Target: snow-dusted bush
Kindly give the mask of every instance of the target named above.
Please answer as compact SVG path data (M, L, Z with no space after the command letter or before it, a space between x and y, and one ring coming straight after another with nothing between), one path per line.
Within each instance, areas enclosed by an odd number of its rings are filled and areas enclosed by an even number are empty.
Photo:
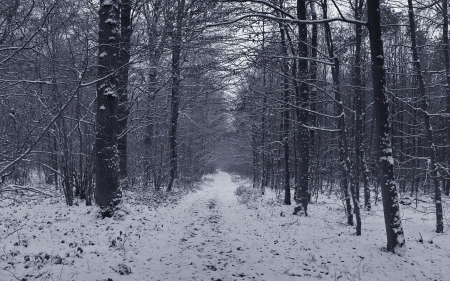
M235 193L238 197L238 201L242 204L248 205L247 206L247 207L252 208L252 203L256 201L256 199L262 196L260 190L248 186L242 185L240 185L235 191Z

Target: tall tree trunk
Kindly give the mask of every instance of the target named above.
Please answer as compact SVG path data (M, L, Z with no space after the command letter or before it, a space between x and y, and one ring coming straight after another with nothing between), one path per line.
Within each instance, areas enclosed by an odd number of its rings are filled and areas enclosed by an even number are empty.
M355 109L356 119L355 128L356 132L355 137L356 154L355 177L355 183L356 195L359 202L360 194L360 179L363 178L364 190L364 206L366 210L371 210L370 199L370 191L368 185L368 170L365 158L364 142L363 109L363 104L364 94L361 73L361 63L362 54L361 56L362 34L362 25L358 24L355 27L355 60L353 70L353 81L355 100ZM363 0L355 0L355 19L360 20L362 19L363 11Z
M450 64L449 51L450 45L448 33L449 20L448 15L448 0L442 0L443 24L443 43L444 59L446 74L446 103L447 123L446 129L447 147L447 164L450 168ZM449 196L450 190L450 180L446 180L445 195Z
M332 70L332 74L335 98L337 105L337 109L340 116L338 120L339 136L339 140L340 162L341 162L344 180L344 185L343 189L345 197L347 209L348 223L349 225L353 225L353 219L351 211L349 194L348 191L350 186L350 192L354 208L354 212L356 219L356 235L361 235L361 221L358 195L356 191L355 183L355 179L352 172L353 167L352 166L350 155L348 148L347 132L345 120L345 114L343 104L341 97L339 76L340 74L340 65L338 57L334 54L334 50L331 32L331 30L328 23L325 23L325 33L330 59L333 59L334 63ZM323 18L327 20L327 5L326 0L323 1Z
M160 181L156 179L155 175L160 173L157 172L159 163L155 159L158 153L154 140L155 128L155 124L156 120L155 115L157 114L154 103L158 89L158 82L157 69L165 44L167 36L167 32L159 30L158 25L161 13L160 5L162 0L158 0L150 11L148 7L144 4L144 14L146 21L146 31L149 43L148 53L149 59L149 66L147 95L148 105L147 103L146 124L144 142L144 148L145 154L143 163L144 165L145 185L148 186L153 178L153 182L155 190L160 190Z
M441 192L437 170L438 168L436 161L436 149L434 143L434 139L430 116L428 112L428 102L426 95L425 83L423 78L420 60L418 55L416 37L416 28L412 0L408 0L409 16L411 36L413 63L414 69L416 73L419 84L419 93L421 98L420 105L424 120L424 128L426 132L430 161L430 170L429 172L434 184L435 195L436 221L436 233L443 233L443 214L441 196Z
M299 157L298 162L298 177L297 175L298 183L296 195L297 197L297 202L301 202L306 216L307 216L307 208L309 197L309 165L310 157L309 153L310 143L310 134L309 130L306 126L308 125L308 111L302 109L308 107L308 101L309 97L308 88L306 81L308 77L308 62L305 58L308 56L307 33L307 25L303 22L298 23L299 34L298 53L300 58L298 65L299 69L297 74L300 82L299 90L296 94L296 112L298 127L296 149L298 150L297 157ZM306 0L297 0L297 16L299 20L306 21Z
M294 199L297 204L301 203L300 200L301 196L299 194L299 163L298 138L299 125L297 121L294 124L294 129L293 140L294 147L293 151L294 165L293 169L294 171ZM297 59L292 59L292 65L291 69L296 100L296 104L297 106L300 95L300 88L299 84L297 80L298 76L297 67ZM288 30L285 29L285 33L287 40L288 40L292 55L295 57L296 53L294 43L289 34ZM295 109L295 112L293 109L291 114L296 116L298 121L298 109Z
M283 110L282 139L284 154L284 190L285 194L284 199L284 204L291 205L290 179L289 154L289 110L290 112L289 103L289 98L290 94L289 85L289 65L287 60L288 54L288 50L286 41L285 26L280 23L280 31L282 47L282 53L285 58L282 63L283 73Z
M372 71L372 78L374 101L374 110L376 121L377 134L376 135L376 143L379 159L379 181L381 189L387 240L386 250L395 252L403 250L405 246L405 240L401 221L397 188L394 176L394 161L392 156L391 135L390 131L391 127L389 116L389 102L387 96L384 63L383 43L381 33L380 0L368 0L367 4L369 36L370 40Z
M309 106L311 111L309 115L309 123L312 127L316 127L317 123L316 113L317 109L317 90L316 86L317 80L318 62L317 64L318 54L318 24L312 24L311 41L311 56L312 60L310 62L310 84L313 86L310 86ZM310 168L311 177L319 181L319 168L320 170L319 162L320 156L319 158L316 142L317 142L316 137L315 130L311 128L310 133L310 155L311 159L316 160L311 163ZM316 11L315 2L311 0L310 4L311 10L311 18L313 21L317 20L317 15ZM312 186L310 186L310 189L315 190L319 190L319 185L316 180L315 184L311 181Z
M97 203L102 209L102 213L104 217L108 217L112 216L116 205L120 203L122 195L118 180L117 122L118 106L118 94L119 82L115 73L119 66L119 53L120 33L118 33L120 16L120 1L116 0L100 0L99 19L99 40L98 77L108 77L99 81L96 86L97 92L96 139L96 185L95 198Z
M118 122L117 120L119 138L118 139L119 167L119 177L121 180L125 180L128 174L127 165L127 124L129 112L128 97L128 93L127 89L129 77L129 67L132 29L131 14L131 0L122 0L121 11L120 10L121 33L120 48L119 53L120 69L118 73L119 86L117 92L119 97L118 114Z
M177 142L177 135L180 97L181 93L180 85L181 81L181 71L182 27L182 22L185 4L185 0L179 0L178 2L175 27L173 31L172 40L172 87L170 99L169 144L169 149L170 157L169 182L167 187L167 191L171 191L175 179L177 175L178 165Z

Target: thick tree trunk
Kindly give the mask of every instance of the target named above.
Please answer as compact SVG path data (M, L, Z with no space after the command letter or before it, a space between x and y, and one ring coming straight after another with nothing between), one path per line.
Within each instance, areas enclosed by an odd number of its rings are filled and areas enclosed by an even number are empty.
M118 73L119 77L119 81L118 94L119 98L118 113L118 122L117 120L119 138L118 139L119 167L119 176L121 180L125 180L128 174L127 165L127 132L126 134L129 111L128 98L128 93L127 89L129 77L129 68L132 30L131 13L131 5L130 0L122 0L121 10L120 14L121 28L121 36L119 56L120 64L120 69Z
M381 36L380 0L368 0L367 4L368 18L368 24L371 52L373 93L374 97L374 114L376 118L376 126L377 130L376 139L376 143L379 159L379 181L381 189L387 240L386 250L395 252L403 250L405 246L405 240L401 221L397 188L394 176L394 160L392 156L391 137L391 126L389 116L389 102L387 97L384 62L383 42Z
M309 112L300 108L307 108L309 96L307 83L305 81L308 77L308 61L305 59L299 59L298 68L299 66L298 77L300 81L299 90L296 96L296 104L297 108L296 113L298 125L296 149L297 149L298 165L297 178L298 180L297 201L301 202L306 216L307 216L307 212L309 185L309 165L310 157L309 153L310 143L310 134L309 130L306 126L308 125L308 118ZM308 57L307 34L307 25L304 23L298 23L299 35L298 51L299 57L304 58ZM306 20L306 0L297 0L297 17L301 20Z
M436 161L436 149L434 143L433 129L432 131L430 116L428 112L428 102L426 95L425 83L423 78L420 60L418 55L416 37L416 31L414 13L412 0L408 0L409 16L411 34L412 52L414 70L415 70L419 84L419 91L421 98L421 112L423 113L425 132L426 130L427 142L429 151L430 163L430 170L429 172L434 184L435 195L436 221L436 233L443 233L443 214L441 196L441 192L437 170L438 168Z
M100 0L99 19L99 39L98 76L101 77L109 76L97 83L97 101L96 130L96 185L95 198L97 203L102 209L103 216L108 217L112 216L114 212L115 206L121 202L122 192L119 186L118 177L117 125L118 103L118 95L117 91L119 87L117 76L115 73L119 66L119 52L120 34L116 31L119 30L120 8L120 1L116 0Z

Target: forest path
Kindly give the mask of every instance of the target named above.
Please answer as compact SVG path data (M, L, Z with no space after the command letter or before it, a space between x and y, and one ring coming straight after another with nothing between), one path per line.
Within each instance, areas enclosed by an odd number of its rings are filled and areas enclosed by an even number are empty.
M381 205L375 205L371 212L363 213L363 236L354 236L354 228L345 224L345 216L341 201L328 195L311 204L308 217L291 215L294 207L283 205L272 190L267 189L265 196L253 198L246 204L241 204L234 192L240 183L234 182L231 176L219 171L211 181L206 181L201 190L187 194L178 203L153 208L136 199L138 194L127 194L115 218L99 218L99 208L95 206L66 206L63 198L38 199L20 204L11 199L3 198L0 203L0 281L32 281L56 280L61 281L99 281L196 280L207 281L252 280L267 281L316 280L365 281L388 280L404 281L415 280L449 280L450 272L448 265L450 246L447 233L437 235L434 231L434 213L427 211L417 211L413 208L404 208L402 212L407 236L407 251L403 257L379 250L385 243L385 231Z
M161 226L155 239L147 246L154 249L148 254L152 258L147 268L152 272L148 275L153 280L281 280L290 280L291 276L280 276L280 268L284 268L286 264L286 255L290 250L277 247L278 241L269 241L264 238L273 236L261 235L261 232L277 232L280 230L268 229L263 220L255 216L254 211L248 210L246 206L238 203L234 190L237 188L237 184L232 182L231 176L220 171L214 178L212 185L186 197L173 209L160 210L168 216L166 221L161 217Z

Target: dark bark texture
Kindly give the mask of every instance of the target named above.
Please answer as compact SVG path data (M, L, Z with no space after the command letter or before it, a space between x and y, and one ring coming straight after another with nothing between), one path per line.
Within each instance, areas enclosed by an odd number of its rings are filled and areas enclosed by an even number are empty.
M447 119L447 128L446 132L447 142L446 141L447 147L447 165L450 166L450 64L449 49L450 45L448 33L449 18L448 17L448 0L442 0L443 25L443 44L444 60L446 75L446 80L447 84L446 89L446 113L448 114ZM445 193L448 196L450 193L450 180L446 180Z
M120 64L119 60L120 28L120 1L116 0L101 0L99 12L99 45L98 68L98 76L107 78L100 80L97 84L97 104L96 127L96 185L95 196L96 202L102 209L103 216L108 217L113 215L115 206L120 203L122 195L118 180L118 143L117 139L118 91L119 82L116 73Z
M285 195L284 200L284 204L291 205L290 178L289 162L290 157L289 152L289 111L290 113L289 104L289 98L290 94L289 85L289 65L287 59L283 59L283 103L284 101L283 110L282 139L284 155L284 172L283 179ZM282 52L283 56L288 57L288 52L286 40L285 27L280 23L280 33L282 45Z
M308 124L308 118L309 112L300 108L307 108L309 96L306 80L308 77L308 61L305 59L299 59L298 68L298 78L300 82L299 88L296 94L296 104L297 108L296 113L298 125L297 130L297 141L296 146L298 161L297 174L298 172L297 180L298 180L296 196L297 196L296 201L302 204L305 214L307 217L307 212L309 185L309 165L310 157L309 153L310 147L310 130L306 127ZM299 35L298 51L299 57L304 58L308 56L307 34L308 32L306 23L298 23ZM306 1L302 0L297 0L297 17L301 20L306 20Z
M426 132L428 149L429 149L430 169L429 173L434 185L435 193L436 223L436 233L443 233L443 214L441 196L442 198L437 169L438 169L436 161L436 148L434 144L434 139L433 130L431 126L430 114L428 112L428 101L426 95L425 81L424 80L420 60L418 54L416 36L416 28L412 0L408 0L409 16L411 35L413 64L419 85L419 92L421 97L420 106L424 121L424 128Z
M178 160L177 147L177 133L178 125L179 107L181 91L180 85L181 81L181 73L182 29L183 16L185 4L185 0L179 0L178 3L176 18L176 24L173 30L172 39L172 89L170 99L169 145L170 160L169 177L169 182L167 187L167 191L171 191L175 179L177 175Z
M119 77L118 96L119 96L118 117L118 131L119 137L118 141L119 163L119 175L120 179L124 179L128 176L127 163L127 135L126 131L127 127L129 111L128 97L128 93L127 89L129 77L129 67L132 29L131 14L131 5L130 0L122 0L121 10L120 14L121 18L121 35L119 56L120 64L120 69L118 73Z
M392 156L391 135L391 128L389 116L389 103L386 91L386 75L384 67L384 60L383 43L381 35L380 0L368 0L367 4L368 18L368 24L370 41L374 105L374 114L376 121L376 127L377 131L375 135L378 155L380 160L379 163L379 180L382 196L385 223L387 238L386 251L398 251L405 246L405 240L401 221L397 188L394 176L394 161Z

